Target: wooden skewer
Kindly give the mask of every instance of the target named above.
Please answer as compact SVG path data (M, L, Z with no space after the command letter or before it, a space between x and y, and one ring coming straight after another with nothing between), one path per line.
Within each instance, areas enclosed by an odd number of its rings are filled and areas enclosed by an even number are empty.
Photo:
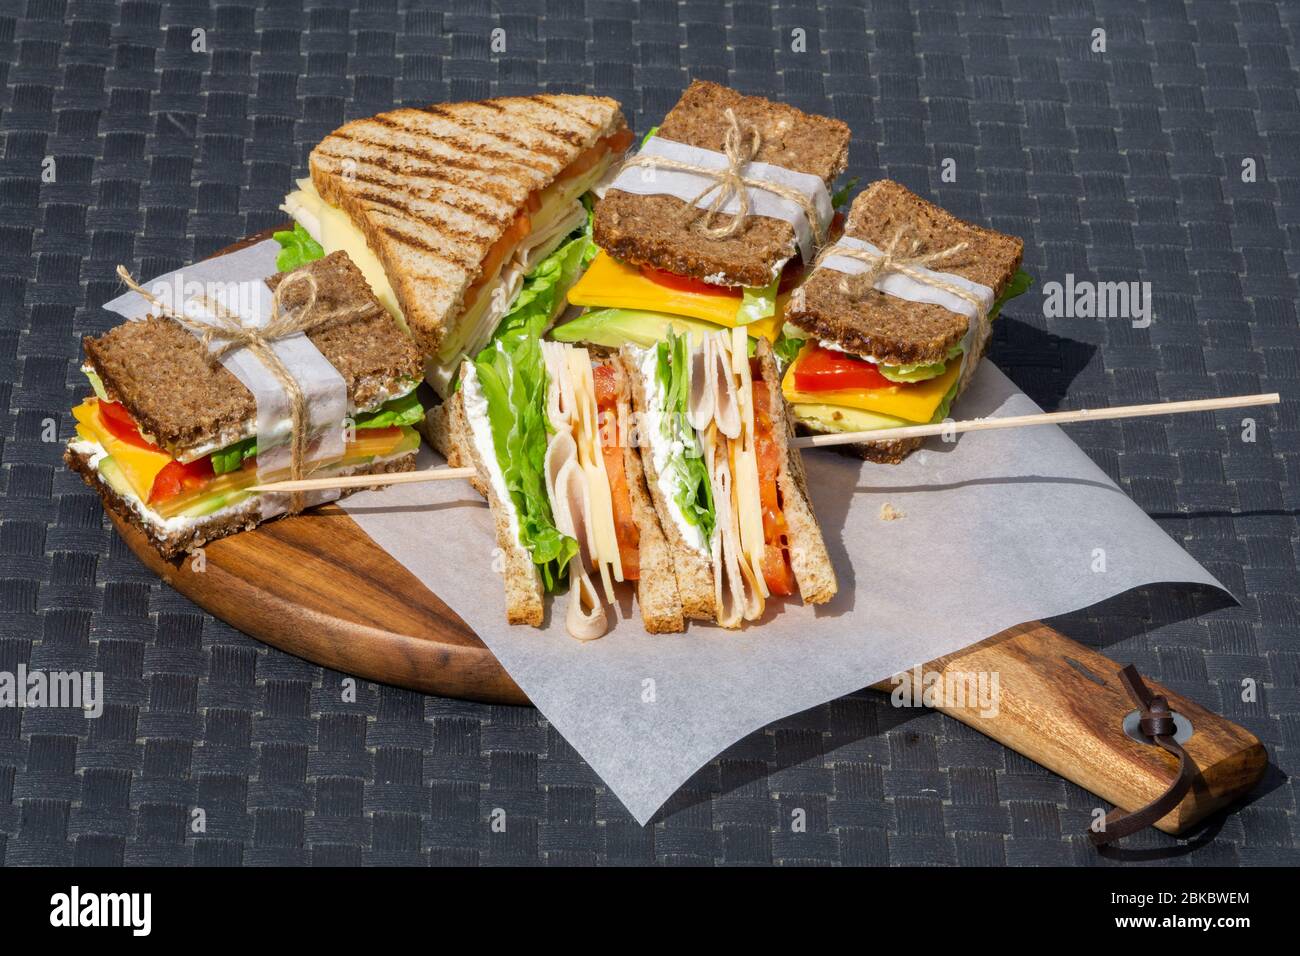
M254 486L246 490L253 492L293 492L321 490L335 488L350 488L470 478L476 474L476 469L471 467L438 467L419 471L340 476L277 482Z
M817 447L877 440L888 440L986 430L1207 411L1275 404L1281 402L1278 392L1222 398L1125 406L963 421L800 437L794 440L795 447ZM420 471L318 478L270 483L247 489L254 492L287 492L388 485L468 478L477 474L474 468L439 467Z
M1232 396L1232 397L1058 412L900 427L853 432L801 436L794 440L794 446L802 448L952 434L964 432L1079 422L1208 411L1263 405L1276 404L1281 400L1278 393Z

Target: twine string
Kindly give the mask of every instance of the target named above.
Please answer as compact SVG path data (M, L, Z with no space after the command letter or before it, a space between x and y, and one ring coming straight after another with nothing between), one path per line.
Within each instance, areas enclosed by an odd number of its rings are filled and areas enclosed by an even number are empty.
M278 283L273 295L271 317L265 326L258 326L247 323L220 303L205 296L196 297L196 301L214 317L214 322L199 321L168 305L136 282L124 266L118 265L117 274L130 289L143 297L160 315L164 315L198 336L212 362L216 362L233 350L245 347L269 370L289 399L291 423L290 446L290 480L302 480L308 443L306 398L301 386L272 346L274 342L300 332L306 332L337 319L363 313L365 309L317 310L318 282L310 271L302 269L289 273ZM286 305L286 292L296 285L305 285L307 291L306 302L292 310ZM302 511L302 492L292 492L289 511Z
M864 262L868 267L863 273L845 274L840 284L840 290L852 298L860 300L874 288L879 280L892 273L902 274L915 281L949 293L972 305L981 321L986 312L986 303L979 295L928 270L929 266L941 262L966 249L968 243L963 241L934 252L917 255L922 240L910 235L909 225L900 225L883 249L879 252L843 245L834 245L824 250L813 268L819 268L830 256L842 257Z
M752 124L742 126L731 107L724 110L727 122L722 151L728 163L724 168L710 168L670 158L642 153L626 161L625 167L641 166L697 174L713 181L690 200L679 216L682 222L695 221L703 234L712 239L728 239L742 230L751 212L750 187L766 191L796 204L801 208L812 230L815 244L819 245L824 241L825 233L814 202L801 191L781 183L745 176L742 171L756 157L762 141L758 128ZM715 225L717 219L733 198L739 206L728 223ZM706 207L696 207L711 194L715 194ZM696 219L702 208L704 215L702 219Z

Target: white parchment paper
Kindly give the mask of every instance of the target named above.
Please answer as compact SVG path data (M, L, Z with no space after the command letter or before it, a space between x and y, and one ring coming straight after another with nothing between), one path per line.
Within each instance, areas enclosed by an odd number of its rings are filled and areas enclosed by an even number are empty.
M539 709L643 824L697 769L737 740L769 723L838 697L1022 623L1074 611L1143 584L1165 581L1221 585L1122 493L1058 427L967 433L948 445L935 438L898 467L864 463L825 449L804 452L812 498L841 584L838 599L818 611L789 601L760 625L736 632L695 624L683 635L646 635L632 606L606 638L585 644L569 638L554 607L543 630L506 625L501 581L492 571L493 527L487 507L468 486L444 481L355 495L341 503L366 532L448 603L475 630ZM954 411L954 419L1032 413L1040 409L987 360ZM897 521L880 520L885 502L905 515ZM426 450L424 465L439 463Z
M837 600L819 610L774 600L767 620L737 633L697 624L681 635L647 635L629 599L610 635L585 645L569 637L553 605L545 628L511 627L505 623L503 586L492 567L495 538L487 504L465 483L435 482L357 494L340 503L367 534L442 598L479 635L531 700L642 824L698 769L737 740L774 721L826 702L1025 622L1068 613L1145 584L1176 581L1223 587L1144 513L1056 426L963 434L950 445L934 439L899 466L867 464L827 449L804 452L811 494L841 586ZM1040 409L986 360L952 413L955 419L1036 413ZM223 279L260 278L274 271L274 255L235 255L201 264ZM905 516L892 522L879 518L885 502ZM442 463L427 447L420 452L422 468Z

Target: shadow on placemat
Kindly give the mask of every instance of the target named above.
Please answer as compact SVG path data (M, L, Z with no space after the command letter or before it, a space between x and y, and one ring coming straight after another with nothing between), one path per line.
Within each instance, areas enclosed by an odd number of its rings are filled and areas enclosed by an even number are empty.
M1020 389L1045 411L1050 412L1058 410L1073 381L1090 363L1097 350L1096 345L1059 336L1010 316L1000 315L993 324L993 336L988 355Z

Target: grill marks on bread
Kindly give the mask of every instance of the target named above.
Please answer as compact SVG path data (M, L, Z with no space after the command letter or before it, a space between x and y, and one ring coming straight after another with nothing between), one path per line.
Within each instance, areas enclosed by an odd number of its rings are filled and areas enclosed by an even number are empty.
M582 152L625 125L617 103L609 98L543 94L397 110L347 124L329 136L312 153L310 163L313 182L325 201L342 209L364 233L368 243L383 264L408 324L425 355L434 353L459 316L465 291L480 278L483 259L523 207L531 193L543 189Z

